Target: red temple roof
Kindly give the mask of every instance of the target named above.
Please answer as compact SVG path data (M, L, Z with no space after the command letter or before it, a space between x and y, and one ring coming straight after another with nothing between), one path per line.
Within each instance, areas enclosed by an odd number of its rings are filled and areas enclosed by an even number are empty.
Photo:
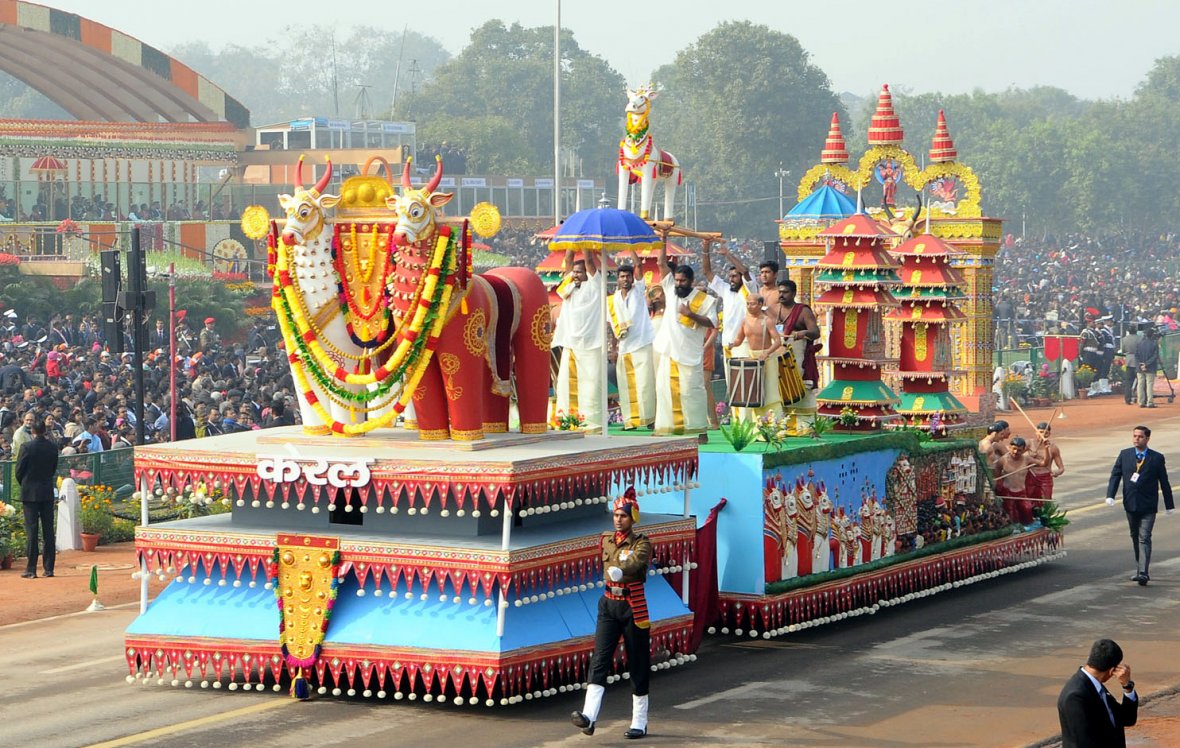
M905 136L898 117L893 110L892 98L887 84L884 84L879 95L876 111L872 117L868 131L868 144L873 145L901 145Z
M856 213L820 232L819 237L839 239L862 239L866 238L879 241L896 239L898 235L863 213Z
M913 255L934 258L945 258L949 262L949 256L953 254L957 255L963 253L944 241L930 234L926 233L910 238L890 251L894 254L901 255Z
M822 293L813 303L817 306L831 306L835 308L849 308L872 309L897 306L898 302L887 290L866 288L847 288L833 287Z
M929 152L930 162L935 163L952 162L957 159L957 152L947 126L944 111L940 110L938 116L936 129Z
M833 112L830 129L821 152L820 162L827 164L842 164L848 162L849 155L841 128L838 113Z

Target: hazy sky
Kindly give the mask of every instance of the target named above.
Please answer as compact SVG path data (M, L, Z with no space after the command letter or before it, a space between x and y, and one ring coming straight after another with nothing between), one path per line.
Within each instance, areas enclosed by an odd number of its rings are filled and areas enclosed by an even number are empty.
M675 53L724 20L749 20L795 36L831 78L837 92L873 93L883 81L918 92L938 91L951 93L1053 84L1084 98L1129 97L1157 57L1180 54L1180 2L1173 0L952 0L886 3L879 0L770 0L727 2L716 0L564 0L561 25L572 30L581 45L606 59L633 84L646 80L653 69L674 59ZM274 39L287 24L317 22L327 29L364 24L400 31L405 24L437 39L454 54L464 46L471 30L492 17L529 26L552 25L556 3L552 0L437 0L433 2L331 2L304 0L51 0L45 4L87 16L165 50L187 40L205 40L215 47L228 43L248 45Z

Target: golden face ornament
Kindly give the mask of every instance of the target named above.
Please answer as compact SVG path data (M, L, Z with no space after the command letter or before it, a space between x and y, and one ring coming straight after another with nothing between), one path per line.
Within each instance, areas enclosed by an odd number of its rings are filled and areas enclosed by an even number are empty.
M275 591L281 614L280 637L289 665L309 668L318 656L318 649L323 642L331 612L335 604L339 562L339 538L279 534L275 555Z

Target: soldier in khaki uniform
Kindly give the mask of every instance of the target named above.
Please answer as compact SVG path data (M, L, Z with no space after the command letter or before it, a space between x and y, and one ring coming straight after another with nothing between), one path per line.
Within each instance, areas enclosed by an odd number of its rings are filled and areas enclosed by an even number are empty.
M644 588L653 545L646 536L631 530L639 518L639 508L635 491L631 486L613 505L614 533L605 533L602 539L602 555L606 589L599 603L594 650L583 710L572 712L571 721L587 735L593 735L600 708L607 678L619 640L622 635L628 662L633 692L633 713L631 726L623 735L629 739L643 738L647 733L648 693L650 670L650 628Z

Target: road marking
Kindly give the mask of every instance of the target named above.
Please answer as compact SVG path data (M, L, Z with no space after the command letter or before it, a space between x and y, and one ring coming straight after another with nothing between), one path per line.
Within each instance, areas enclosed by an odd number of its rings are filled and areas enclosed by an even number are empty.
M1101 501L1094 504L1085 506L1080 508L1066 510L1067 515L1070 514L1074 515L1093 511L1104 508L1108 508L1104 501Z
M743 696L748 693L753 692L760 691L774 684L770 682L753 682L748 684L711 695L700 699L694 700L677 705L673 708L683 710L694 709L700 706L727 699L737 696Z
M85 669L97 665L119 661L125 661L125 657L121 655L92 660L87 662L82 662L43 671L39 674L46 675L57 674L74 670Z
M120 738L88 746L88 748L116 748L135 744L203 726L233 719L285 706L297 700L294 699L270 699L265 701L245 707L150 730Z
M67 618L90 615L94 615L90 612L84 610L76 612L9 624L4 625L0 625L0 631L15 628L48 622ZM105 610L116 610L140 605L138 601L115 605L105 606Z

